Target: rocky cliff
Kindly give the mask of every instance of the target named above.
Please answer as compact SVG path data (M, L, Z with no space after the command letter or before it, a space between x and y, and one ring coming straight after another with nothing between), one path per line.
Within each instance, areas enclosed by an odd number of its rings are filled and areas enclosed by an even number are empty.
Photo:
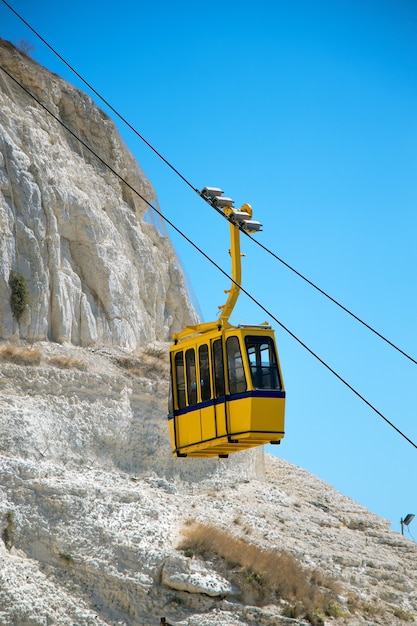
M151 185L123 143L112 121L84 94L37 64L3 40L0 44L0 64L27 90L140 194L136 195L82 144L1 69L0 76L0 338L18 337L32 341L46 340L84 345L103 343L133 350L155 339L166 340L194 317L170 240L144 219L155 193ZM10 307L10 272L25 279L29 290L27 306L17 322Z
M113 349L84 348L41 342L31 347L2 343L0 355L0 626L132 626L159 625L161 616L175 626L262 626L328 624L358 626L399 626L412 621L417 614L417 546L413 541L389 530L389 524L302 469L268 455L238 453L227 459L171 459L165 420L167 381L166 345L158 344L134 358ZM215 530L222 532L201 550L180 545L195 524L206 527L209 540ZM319 612L306 611L312 590L306 583L303 570L316 588L330 593L330 598ZM267 574L279 577L281 566L293 585L293 592L270 591L263 579ZM233 555L234 563L224 564L216 553L237 540L241 541ZM284 549L294 560L291 567L270 557ZM240 566L239 562L255 550L254 558ZM294 572L294 563L303 569Z
M390 530L386 522L301 469L258 451L234 454L228 459L172 459L165 420L168 391L167 338L193 316L170 242L143 218L148 205L124 187L0 69L0 339L0 626L157 626L163 617L174 626L259 626L335 624L397 626L413 621L417 611L416 543ZM144 198L151 199L155 194L131 155L126 151L111 121L83 94L51 74L3 41L0 45L0 63L113 165ZM21 302L13 301L12 277L20 287Z

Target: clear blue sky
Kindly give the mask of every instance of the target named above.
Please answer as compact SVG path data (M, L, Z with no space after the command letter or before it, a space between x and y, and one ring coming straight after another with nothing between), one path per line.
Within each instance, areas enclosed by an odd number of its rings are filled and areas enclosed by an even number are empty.
M333 0L170 2L125 2L118 5L75 0L62 8L52 1L14 0L13 7L169 160L196 187L219 186L240 205L248 201L265 227L258 240L417 360L417 245L417 4L411 0ZM274 322L287 391L286 437L280 447L269 450L312 472L400 529L400 517L417 512L416 472L417 450L403 439ZM390 348L245 238L243 245L243 285L264 306L412 440L417 443L417 366ZM162 212L229 272L228 226L138 139L118 121L119 130L156 189ZM171 236L206 321L214 318L230 283L175 233ZM0 1L0 36L15 43L24 39L35 47L31 55L42 64L86 90L71 73ZM263 323L267 316L242 293L232 322Z

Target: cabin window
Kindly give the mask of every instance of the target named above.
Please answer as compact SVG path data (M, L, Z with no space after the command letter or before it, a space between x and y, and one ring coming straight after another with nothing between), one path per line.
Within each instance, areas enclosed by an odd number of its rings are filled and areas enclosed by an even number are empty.
M194 349L188 349L185 354L186 360L186 369L187 387L187 391L188 405L196 404L197 400L196 371L195 362L195 353Z
M178 409L183 409L186 405L185 383L184 368L184 356L182 351L175 354L175 370L176 390Z
M246 391L247 387L242 358L238 337L232 336L227 339L226 346L228 369L229 390L230 394L236 394Z
M253 387L256 389L268 389L281 390L282 386L279 373L275 348L273 340L269 337L253 336L246 336L245 341L249 361Z
M223 398L225 395L224 368L222 340L218 339L213 342L213 356L214 374L215 396L217 398Z
M200 381L200 386L201 400L204 401L209 400L211 396L210 382L210 378L209 355L208 346L206 344L199 346L199 359Z

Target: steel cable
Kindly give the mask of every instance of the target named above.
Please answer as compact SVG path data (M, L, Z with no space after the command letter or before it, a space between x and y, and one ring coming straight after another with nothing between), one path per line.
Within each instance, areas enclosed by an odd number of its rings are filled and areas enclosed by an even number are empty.
M223 217L226 217L223 212L211 204L189 180L176 168L141 134L135 129L133 125L112 106L92 85L43 38L38 31L31 26L6 0L2 0L3 3L62 61L93 93L143 142L188 186L199 195L213 208ZM378 337L413 363L417 365L417 360L411 356L338 301L301 273L256 239L245 233L257 245L300 278L354 319Z
M417 450L417 444L413 442L410 438L387 418L372 404L320 357L301 340L281 322L264 306L244 288L240 285L207 254L182 231L177 227L157 209L101 157L85 142L80 138L65 124L11 74L11 73L0 64L0 69L53 118L82 145L92 154L122 182L164 220L183 238L219 271L232 282L250 299L317 360L341 382L409 443Z

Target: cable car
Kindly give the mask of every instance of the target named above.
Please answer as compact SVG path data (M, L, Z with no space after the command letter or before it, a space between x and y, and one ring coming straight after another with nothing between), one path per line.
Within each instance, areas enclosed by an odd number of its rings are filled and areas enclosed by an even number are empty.
M173 454L178 457L226 457L232 453L268 443L279 444L284 435L285 391L273 330L268 324L232 326L228 321L239 294L241 279L240 229L251 234L261 230L261 223L252 220L252 207L246 203L239 209L233 209L233 200L223 197L222 189L206 187L199 193L202 197L225 215L230 223L230 230L232 269L232 284L226 304L220 307L221 312L218 321L188 326L173 337L173 344L170 348L171 378L168 419Z

